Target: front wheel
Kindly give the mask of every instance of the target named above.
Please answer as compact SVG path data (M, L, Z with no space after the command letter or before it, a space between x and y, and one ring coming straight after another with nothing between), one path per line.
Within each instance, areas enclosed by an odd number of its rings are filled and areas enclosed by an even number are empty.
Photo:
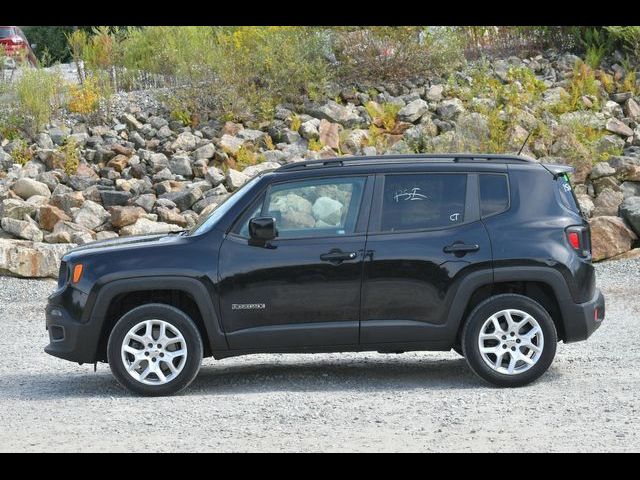
M462 336L463 353L470 367L478 376L495 385L503 387L516 387L525 385L539 378L550 366L555 356L557 341L557 334L555 326L549 314L540 304L525 296L514 294L503 294L489 298L478 305L471 313L465 325Z
M115 325L110 335L107 348L108 361L113 374L124 387L140 395L153 396L171 395L181 390L190 384L198 373L203 355L203 349L201 337L196 325L184 312L172 306L161 304L148 304L133 309L123 316Z

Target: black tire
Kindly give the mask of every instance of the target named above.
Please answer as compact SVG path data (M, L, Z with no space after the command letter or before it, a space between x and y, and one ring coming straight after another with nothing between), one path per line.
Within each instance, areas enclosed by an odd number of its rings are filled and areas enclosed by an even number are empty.
M129 390L137 394L145 396L163 396L175 394L189 385L194 379L199 371L203 355L203 348L201 336L197 327L191 318L182 311L172 306L163 304L146 304L129 311L115 325L110 335L107 348L107 355L110 368L119 383ZM121 356L121 349L122 343L129 330L142 321L154 319L165 321L178 330L185 340L187 351L184 367L176 377L164 384L150 385L141 382L132 377L127 371Z
M555 356L557 344L557 332L553 321L547 311L537 302L525 296L514 294L500 294L492 297L480 303L470 314L464 326L462 337L463 354L473 372L486 381L494 385L502 387L517 387L526 385L534 381L547 371ZM494 370L485 362L481 355L478 340L481 329L486 320L494 314L505 309L515 309L520 310L532 316L538 323L543 333L544 343L539 359L532 367L525 371L511 375Z

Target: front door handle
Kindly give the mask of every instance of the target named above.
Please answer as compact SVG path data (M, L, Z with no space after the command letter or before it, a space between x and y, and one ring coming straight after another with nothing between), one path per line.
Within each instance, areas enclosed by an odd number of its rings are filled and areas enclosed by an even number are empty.
M467 244L460 242L456 242L451 245L445 246L442 250L446 253L451 253L461 256L465 254L470 252L474 252L479 250L479 245L475 244Z
M343 261L356 259L354 258L358 257L356 252L344 252L338 249L333 249L327 253L325 253L320 255L320 260L325 261L339 263Z

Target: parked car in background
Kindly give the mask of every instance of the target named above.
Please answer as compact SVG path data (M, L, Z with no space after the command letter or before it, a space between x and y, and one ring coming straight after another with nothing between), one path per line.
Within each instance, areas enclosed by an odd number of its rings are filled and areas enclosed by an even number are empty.
M1 45L0 56L5 56L4 62L5 66L11 67L15 67L16 62L21 63L26 61L35 66L37 61L33 48L29 43L21 28L17 26L0 26L0 47Z

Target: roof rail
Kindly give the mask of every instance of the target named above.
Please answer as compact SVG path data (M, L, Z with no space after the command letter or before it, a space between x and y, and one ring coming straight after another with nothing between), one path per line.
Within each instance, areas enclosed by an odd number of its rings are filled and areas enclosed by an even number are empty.
M487 154L459 153L446 153L442 154L408 154L365 156L356 156L340 157L296 162L282 166L276 171L297 170L312 167L312 168L344 166L348 164L353 165L363 165L391 163L407 163L437 161L470 162L475 161L515 162L532 163L537 163L537 161L524 157L515 155Z

